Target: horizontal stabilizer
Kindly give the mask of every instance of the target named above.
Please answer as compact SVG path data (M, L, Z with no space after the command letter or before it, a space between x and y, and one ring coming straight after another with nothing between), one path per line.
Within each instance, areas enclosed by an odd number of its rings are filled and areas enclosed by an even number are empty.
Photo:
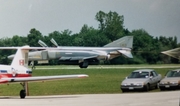
M176 58L180 60L180 48L177 48L173 49L161 52L162 53L169 56Z
M133 58L133 54L132 56L131 51L127 50L118 50L118 52L119 52L124 55L124 56L129 58Z

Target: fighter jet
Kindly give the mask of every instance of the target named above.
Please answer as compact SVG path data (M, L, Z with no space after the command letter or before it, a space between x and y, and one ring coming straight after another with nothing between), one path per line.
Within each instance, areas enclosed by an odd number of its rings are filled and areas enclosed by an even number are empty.
M87 68L89 64L96 63L100 61L101 60L110 60L119 56L122 55L128 58L133 58L131 52L133 41L133 36L126 36L124 37L119 39L106 45L103 47L84 47L66 46L58 46L58 45L53 38L51 41L56 47L57 45L57 50L46 50L30 52L29 55L29 61L41 61L46 60L59 59L59 62L65 64L78 64L80 68ZM42 41L39 41L38 43L45 48L48 46ZM9 56L7 57L11 59L13 58L13 55Z

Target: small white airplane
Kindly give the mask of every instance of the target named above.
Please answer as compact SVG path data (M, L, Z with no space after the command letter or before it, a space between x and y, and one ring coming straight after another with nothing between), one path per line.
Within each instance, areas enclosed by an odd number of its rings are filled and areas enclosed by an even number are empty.
M26 94L28 93L27 82L32 81L52 80L66 79L79 78L84 78L89 76L85 74L71 75L65 75L47 76L36 76L32 77L32 70L28 68L28 56L29 50L34 49L42 49L42 47L34 47L24 46L22 47L0 47L0 49L17 49L17 51L11 64L12 65L0 65L0 84L15 82L21 82L21 84L23 87L23 88L20 92L20 98L25 98ZM53 49L54 48L50 48L48 49ZM47 49L49 48L45 48Z

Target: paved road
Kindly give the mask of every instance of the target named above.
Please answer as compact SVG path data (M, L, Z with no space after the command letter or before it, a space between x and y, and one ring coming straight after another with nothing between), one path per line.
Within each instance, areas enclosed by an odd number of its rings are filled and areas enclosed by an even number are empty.
M67 95L47 96L27 96L26 99L18 99L20 98L15 96L11 97L8 97L0 96L0 105L3 106L179 106L179 103L180 91L169 91L167 92L147 93L134 93L114 94L98 94L78 95Z

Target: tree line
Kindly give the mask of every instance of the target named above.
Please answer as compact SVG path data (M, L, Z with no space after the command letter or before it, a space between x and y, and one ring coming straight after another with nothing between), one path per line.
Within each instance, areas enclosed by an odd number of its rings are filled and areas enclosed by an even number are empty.
M113 12L111 11L107 13L103 12L104 11L100 11L95 15L95 19L99 24L98 28L96 29L86 24L83 25L79 33L72 34L71 30L67 29L63 31L54 31L50 33L47 35L42 35L42 33L38 30L34 28L30 29L29 34L26 35L28 36L23 36L15 35L11 38L5 37L7 38L1 38L0 41L0 45L1 47L8 46L20 46L27 45L37 47L39 47L38 40L42 40L43 41L50 47L54 46L50 41L51 38L54 38L57 42L59 46L82 46L101 47L111 42L124 36L128 36L129 35L134 36L132 52L134 58L132 59L126 58L122 56L116 58L109 61L102 62L99 64L153 64L174 63L179 63L179 60L170 57L165 55L161 54L162 51L173 49L179 47L180 47L180 44L178 44L176 36L172 37L166 37L162 36L156 37L151 36L146 30L142 29L135 29L131 31L130 31L126 28L124 28L124 19L123 15L119 15L117 12ZM3 64L8 64L11 62L6 57L16 52L13 50L1 50L0 53L0 63ZM58 60L52 60L51 59L50 64L58 64Z

